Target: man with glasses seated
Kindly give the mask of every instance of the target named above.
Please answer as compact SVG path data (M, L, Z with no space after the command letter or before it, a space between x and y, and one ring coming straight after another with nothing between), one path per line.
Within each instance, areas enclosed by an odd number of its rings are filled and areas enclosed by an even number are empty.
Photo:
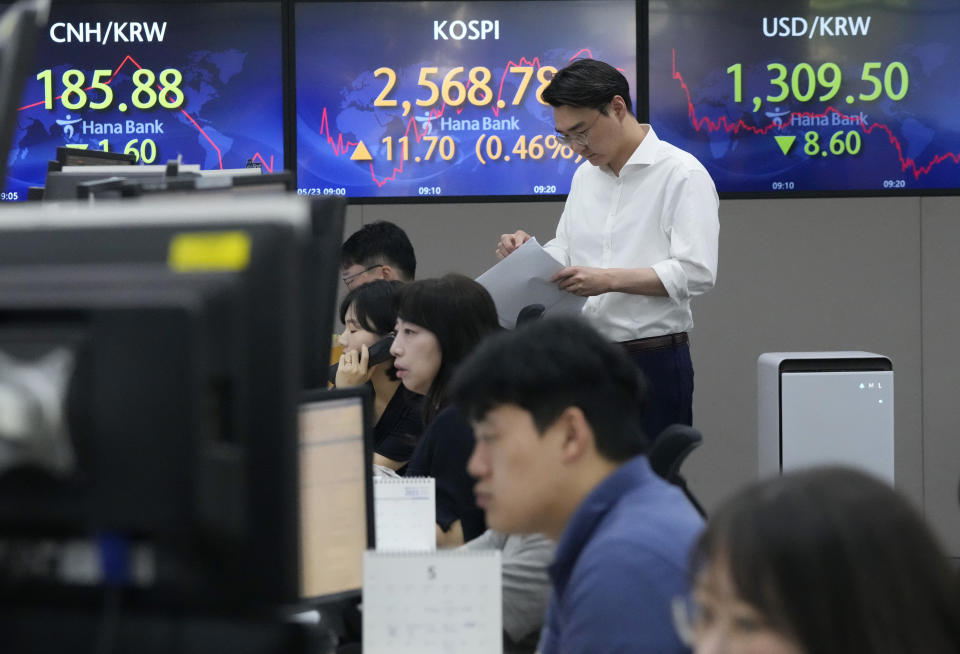
M416 269L416 259L413 247L405 232L399 226L387 221L377 221L366 225L349 237L344 243L341 250L341 278L349 290L375 280L397 280L407 282L414 280Z
M553 278L563 290L589 298L582 312L607 339L621 343L650 381L650 397L644 420L645 431L653 438L671 423L692 424L693 371L686 332L693 326L690 299L711 289L716 279L719 225L717 192L707 170L691 155L660 139L649 124L640 124L633 115L627 80L616 68L600 61L580 59L556 73L541 98L552 106L558 138L586 161L575 172L555 237L543 247L565 267ZM502 259L531 237L521 230L500 236L496 253Z
M358 288L374 281L390 281L409 282L414 280L416 269L416 259L413 247L404 230L395 224L387 221L375 221L364 226L352 234L341 246L341 278L349 294ZM331 364L340 362L348 364L338 370L344 373L349 366L351 377L362 378L368 373L365 366L360 367L360 349L355 353L353 359L347 362L340 361L344 351L342 339L335 338L331 352ZM395 316L389 320L390 327L379 332L382 338L395 322ZM341 308L341 320L346 328L346 306ZM381 311L395 311L392 306L382 307Z

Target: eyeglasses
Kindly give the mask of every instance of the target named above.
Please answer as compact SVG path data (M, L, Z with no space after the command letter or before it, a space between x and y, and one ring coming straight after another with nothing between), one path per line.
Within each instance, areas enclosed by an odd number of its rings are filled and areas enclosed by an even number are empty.
M589 125L582 129L572 134L565 134L557 131L557 137L559 141L565 145L571 146L575 144L579 146L584 147L588 145L588 133L603 114L603 106L598 111L597 115Z
M385 264L375 264L358 272L342 277L342 280L347 287L349 288L352 282L362 275L368 272L384 265Z
M681 642L688 647L692 647L695 643L695 637L699 619L699 612L692 600L689 596L675 596L671 602L671 614L675 630Z

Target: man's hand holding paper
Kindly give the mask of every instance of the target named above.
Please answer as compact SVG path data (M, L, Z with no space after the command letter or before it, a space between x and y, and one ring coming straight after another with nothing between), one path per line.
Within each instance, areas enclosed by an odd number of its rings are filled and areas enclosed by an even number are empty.
M497 252L506 252L520 239L527 237L522 244L509 252L510 256L504 255L501 261L477 278L478 282L488 289L496 304L501 325L507 328L514 328L518 314L523 307L533 304L542 304L545 308L545 315L561 313L579 313L587 299L562 290L556 283L554 277L565 268L541 247L537 240L522 232L502 236ZM504 237L512 237L505 242Z
M556 282L560 289L572 294L583 297L588 297L602 294L612 290L609 270L595 267L572 266L563 268L553 275L551 281Z

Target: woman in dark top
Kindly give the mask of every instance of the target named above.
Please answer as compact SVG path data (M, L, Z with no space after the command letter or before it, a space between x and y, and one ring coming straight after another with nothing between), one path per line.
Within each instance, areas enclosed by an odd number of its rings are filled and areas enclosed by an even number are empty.
M410 458L423 427L420 396L403 387L396 376L391 359L369 367L369 347L392 332L396 319L396 294L403 283L396 281L375 281L352 289L343 300L340 307L340 319L346 327L338 338L343 350L338 367L335 384L339 388L369 384L373 387L376 423L374 429L374 463L396 470L401 469Z
M467 472L466 466L474 445L473 430L462 414L452 406L447 407L447 386L455 368L485 336L499 329L495 304L486 289L466 276L451 274L439 279L429 279L410 283L399 292L395 340L391 349L398 376L408 390L425 395L424 414L427 426L413 454L406 472L407 476L430 476L436 480L437 544L442 547L456 546L483 533L486 528L483 511L476 505L473 489L474 482Z

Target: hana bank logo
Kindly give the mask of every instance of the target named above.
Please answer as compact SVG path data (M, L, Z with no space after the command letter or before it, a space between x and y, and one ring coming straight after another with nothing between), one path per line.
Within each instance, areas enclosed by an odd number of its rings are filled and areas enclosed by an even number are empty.
M64 119L58 119L54 122L61 127L64 137L68 140L73 140L75 133L74 125L78 123L83 119L79 118L72 118L71 114L67 114Z
M432 122L436 116L432 116L430 111L426 111L422 116L414 116L415 119L420 126L422 134L430 134L432 129Z

